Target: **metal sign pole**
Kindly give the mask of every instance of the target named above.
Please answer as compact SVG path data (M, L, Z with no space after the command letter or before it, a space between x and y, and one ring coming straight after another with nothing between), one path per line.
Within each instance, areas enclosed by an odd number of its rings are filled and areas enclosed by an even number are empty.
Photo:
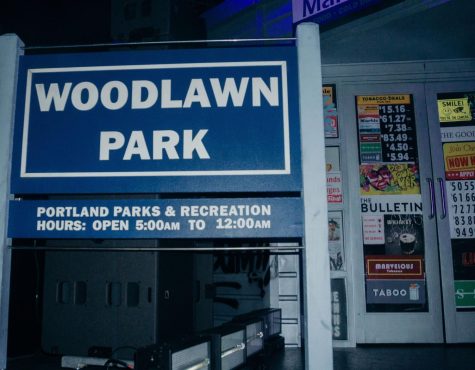
M16 35L4 35L0 37L0 72L0 104L0 369L5 369L7 361L7 339L9 300L10 290L11 252L7 245L7 235L8 203L10 190L10 180L11 152L12 143L15 100L16 82L18 66L18 58L21 52L22 43Z
M330 281L328 246L328 229L326 187L324 127L323 122L322 81L319 30L318 25L311 23L302 23L297 28L297 44L299 79L302 160L305 227L304 268L305 354L306 369L321 369L326 370L333 369L333 362Z

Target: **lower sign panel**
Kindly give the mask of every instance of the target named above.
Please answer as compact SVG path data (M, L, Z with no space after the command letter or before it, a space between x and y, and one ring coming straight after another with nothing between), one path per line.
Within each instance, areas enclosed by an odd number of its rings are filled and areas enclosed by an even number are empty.
M8 238L82 239L105 238L113 239L142 238L293 238L303 236L302 200L298 198L237 198L233 199L211 199L109 200L11 201Z

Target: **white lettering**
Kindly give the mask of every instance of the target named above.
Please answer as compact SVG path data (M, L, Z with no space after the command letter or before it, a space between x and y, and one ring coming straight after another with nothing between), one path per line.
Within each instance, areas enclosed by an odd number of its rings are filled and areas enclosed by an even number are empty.
M150 155L148 151L147 145L142 131L132 131L125 152L123 159L126 160L130 160L133 155L138 155L141 160L150 160Z
M160 81L160 90L153 81L145 80L133 80L129 82L124 82L116 80L110 81L101 86L97 86L92 82L86 81L80 82L73 86L73 82L66 82L61 86L57 83L52 83L47 87L43 84L35 84L40 111L45 112L50 111L52 107L56 111L64 111L69 98L74 108L81 111L87 111L96 107L99 102L107 110L119 110L130 104L130 109L145 109L152 108L157 102L161 93L161 108L167 109L172 108L191 108L195 103L202 108L211 108L209 93L213 95L217 107L226 107L230 105L237 107L243 107L250 81L252 85L252 107L261 107L263 98L271 106L279 106L279 77L271 77L266 81L260 77L241 77L237 82L235 78L229 77L224 79L212 78L206 80L195 78L190 80L184 99L175 99L172 94L172 80L164 79Z
M85 111L90 110L95 107L99 98L99 92L96 86L91 82L82 82L75 85L71 94L71 104L72 102L74 107L78 110ZM86 92L86 99L87 100L83 101L83 92Z
M112 110L117 110L125 106L127 102L128 98L128 91L127 87L123 82L117 81L110 81L104 85L101 91L100 95L101 101L105 108ZM112 101L112 95L113 90L117 91L116 102Z
M162 88L161 92L162 94L161 107L164 108L182 108L182 100L172 100L171 95L171 80L162 80Z
M124 146L125 140L124 135L117 131L102 131L100 134L100 160L109 160L109 154L111 150L115 150L119 149Z
M158 90L156 86L153 82L145 80L138 80L136 81L132 81L132 109L146 109L152 107L156 102L158 98ZM142 99L142 91L146 90L148 96L144 99Z
M257 107L261 107L261 94L271 106L279 106L279 102L278 77L270 77L270 87L264 82L262 78L258 77L259 78L252 78L252 98L253 106Z
M71 98L72 103L75 108L81 111L87 111L92 109L97 104L99 97L98 89L93 83L89 82L81 82L74 87L72 91ZM87 100L83 101L83 92L86 92L86 99Z
M189 87L183 106L185 108L190 108L193 103L199 103L203 107L207 108L211 107L211 105L205 88L202 79L192 79L190 83Z
M234 107L242 107L247 89L249 78L247 77L243 77L240 84L239 89L238 89L234 78L226 78L223 89L220 84L219 79L215 78L211 78L210 80L212 88L216 101L217 107L226 107L231 96Z
M193 135L192 130L184 130L183 159L193 159L193 152L196 151L200 159L211 159L202 141L204 137L208 131L207 129L200 129L198 133L197 133L195 137L191 136Z
M177 147L180 142L180 136L176 131L168 130L156 130L152 132L152 151L154 160L159 160L164 159L164 151L169 159L180 159ZM201 129L193 136L193 130L183 130L182 159L192 159L195 155L200 159L210 159L210 156L203 142L203 140L208 131L207 129ZM150 152L143 131L132 131L127 143L123 156L123 160L131 160L135 154L142 160L151 160ZM116 131L104 131L100 133L100 147L99 152L100 160L110 160L110 151L124 148L125 138L121 132Z
M177 132L170 130L163 130L159 131L153 131L153 160L163 160L163 151L165 151L169 159L180 159L176 148L179 142L179 136Z
M59 91L59 85L56 83L51 83L46 94L44 84L37 84L35 85L38 98L38 103L42 112L50 111L52 101L54 106L55 111L64 111L67 100L72 86L72 82L68 82L64 84L62 92Z

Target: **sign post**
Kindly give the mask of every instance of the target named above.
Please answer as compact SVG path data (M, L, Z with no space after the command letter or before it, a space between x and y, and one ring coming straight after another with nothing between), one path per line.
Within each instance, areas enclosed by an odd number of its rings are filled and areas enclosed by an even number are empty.
M305 353L307 369L333 369L332 333L330 279L328 247L328 222L327 218L324 128L322 95L318 93L322 90L322 81L319 30L318 25L310 23L305 23L297 26L297 43L299 66L299 85L303 186L304 208L304 287L305 337L306 349Z
M18 60L22 44L18 37L14 35L4 35L0 37L0 72L0 115L0 369L5 369L7 361L7 343L10 284L11 258L11 252L7 244L7 234L8 204L10 189L10 173L15 97L17 72L18 68Z
M5 188L3 194L23 194L61 195L62 200L10 200L9 237L41 239L94 239L235 238L298 239L304 241L304 292L306 368L332 369L332 346L326 179L321 66L318 25L302 24L297 29L297 47L239 48L25 56L21 60L18 84L11 180L11 189ZM162 194L168 194L164 199L136 198L140 194ZM10 157L5 155L5 168L9 167ZM78 198L76 194L88 194L88 199ZM14 106L12 95L7 103ZM12 138L8 131L2 138ZM105 200L103 194L115 195ZM204 199L209 192L216 195ZM1 291L8 296L8 288Z

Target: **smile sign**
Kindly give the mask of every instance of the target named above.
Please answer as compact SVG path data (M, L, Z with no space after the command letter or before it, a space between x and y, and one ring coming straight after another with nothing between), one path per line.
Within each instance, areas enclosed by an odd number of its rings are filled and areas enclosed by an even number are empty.
M289 98L297 95L295 48L259 49L233 49L166 52L103 53L79 55L33 56L23 57L18 88L12 189L14 193L89 193L132 192L299 191L301 183L298 114L297 102Z

